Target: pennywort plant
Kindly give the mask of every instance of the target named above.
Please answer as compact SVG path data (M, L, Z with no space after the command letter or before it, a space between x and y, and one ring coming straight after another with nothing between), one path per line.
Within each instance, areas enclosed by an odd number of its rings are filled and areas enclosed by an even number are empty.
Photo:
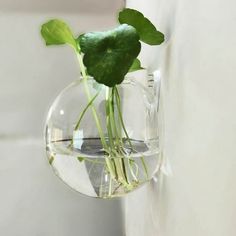
M78 130L86 112L90 109L98 131L99 136L104 152L104 156L106 165L106 169L112 179L118 183L118 187L124 188L128 191L132 189L139 184L138 173L139 171L138 166L132 158L128 158L127 162L125 158L138 151L133 147L132 142L126 129L123 117L121 99L119 91L119 86L124 80L127 73L143 69L140 61L138 57L141 50L141 42L151 45L159 45L164 42L164 35L140 12L133 9L125 8L119 12L118 17L119 25L114 29L103 32L90 32L75 36L70 28L64 21L57 19L52 19L42 25L41 34L47 46L68 44L71 47L77 56L85 92L88 102L75 125L74 130ZM94 102L99 94L99 89L96 95L92 95L88 85L88 80L90 77L98 83L106 86L106 98L105 102L106 122L106 131L104 131L101 124L101 120L95 107ZM143 168L148 180L148 170L144 158L141 157ZM82 156L77 156L79 162L92 161ZM131 181L128 175L127 171L133 176ZM127 152L126 142L130 148ZM73 138L71 141L71 147L73 147Z

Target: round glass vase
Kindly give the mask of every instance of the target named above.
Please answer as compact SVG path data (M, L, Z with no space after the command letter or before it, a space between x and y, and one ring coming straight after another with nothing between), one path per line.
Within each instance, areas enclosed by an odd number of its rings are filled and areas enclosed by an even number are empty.
M137 82L135 78L126 78L123 83L113 88L108 87L98 83L92 78L76 80L62 91L51 106L47 119L46 126L46 146L48 159L55 172L64 182L77 191L88 196L102 198L109 198L121 196L136 189L153 178L160 166L160 162L158 132L158 98L154 92L152 86L144 86Z

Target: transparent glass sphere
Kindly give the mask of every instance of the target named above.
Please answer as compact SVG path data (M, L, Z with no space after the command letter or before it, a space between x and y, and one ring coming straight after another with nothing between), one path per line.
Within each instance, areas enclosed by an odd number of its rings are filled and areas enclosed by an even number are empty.
M112 89L98 83L90 77L87 81L82 79L75 81L62 91L51 106L47 119L46 126L46 142L47 154L49 161L55 172L64 182L77 191L88 196L103 198L109 198L123 195L136 189L151 179L159 168L160 164L158 133L158 120L157 118L158 100L151 88L146 88L131 78L126 79L119 85Z

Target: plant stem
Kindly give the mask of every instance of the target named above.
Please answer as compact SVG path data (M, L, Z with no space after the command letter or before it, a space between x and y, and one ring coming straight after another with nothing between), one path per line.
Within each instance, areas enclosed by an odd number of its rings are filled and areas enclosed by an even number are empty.
M76 53L83 78L83 81L86 95L88 99L88 101L91 101L91 95L89 90L88 83L87 84L88 77L86 73L85 66L84 66L82 57L80 53L80 48L78 48ZM103 131L102 129L100 120L98 116L95 108L92 102L91 105L90 105L94 119L98 130L102 145L104 149L104 150L108 150L108 148ZM109 170L112 177L115 178L116 176L116 175L113 164L106 158L105 158L107 166Z
M146 177L147 180L149 178L147 165L146 164L144 157L142 155L141 159L142 165L143 165Z
M81 114L77 123L74 129L75 131L78 130L83 117L88 109L92 104L93 102L99 94L99 92L97 93L96 94L90 101L85 108Z
M83 81L86 95L89 101L93 100L89 90L88 83L87 84L88 77L86 73L82 58L83 57L79 54L81 53L77 53L77 56L79 63L81 71L83 77ZM92 113L94 117L95 122L100 136L103 147L106 148L107 146L106 142L102 129L100 120L98 116L95 108L92 102L91 107Z
M121 107L120 102L120 97L118 89L115 87L116 98L118 110L118 113L122 127L125 133L126 137L131 149L134 152L135 151L129 137L127 130L126 130L122 115ZM144 168L145 174L147 179L149 178L147 165L146 164L144 157L142 155L141 160L142 164Z
M127 140L129 143L131 149L133 150L133 147L128 134L127 130L126 130L122 115L120 100L120 98L119 93L117 88L115 86L114 90L115 89L116 98L117 106L118 113L121 124L121 125L126 136Z
M124 157L120 151L120 141L119 143L120 138L118 134L118 133L115 120L114 111L113 89L114 88L108 88L107 86L106 95L106 107L107 125L107 129L109 137L109 141L112 147L114 156L113 158L116 168L117 173L118 181L119 182L126 186L130 185L129 184L126 174L124 162Z

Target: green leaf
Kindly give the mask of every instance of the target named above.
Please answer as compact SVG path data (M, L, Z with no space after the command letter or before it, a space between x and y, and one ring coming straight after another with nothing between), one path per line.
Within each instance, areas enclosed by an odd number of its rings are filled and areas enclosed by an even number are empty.
M164 34L158 31L157 30L155 26L140 12L136 10L127 8L124 8L119 14L119 21L122 25L123 24L125 23L132 26L136 29L140 36L140 40L150 45L158 45L164 42Z
M81 50L84 54L83 61L89 75L93 76L96 81L109 87L113 87L117 84L121 84L125 76L128 72L133 63L133 62L140 52L141 48L141 45L139 41L139 36L135 28L126 24L123 24L113 30L108 31L104 32L94 32L85 34L80 36L77 41L80 45Z
M129 72L134 72L135 71L144 69L145 68L141 67L141 63L139 59L137 58L136 58L133 63L129 70Z
M72 32L66 23L62 21L57 19L52 19L54 20L51 20L42 25L41 30L41 34L45 41L46 45L55 45L68 44L74 48L75 50L77 47L76 42L73 36Z
M51 166L54 160L54 156L50 156L49 161L49 163Z
M82 157L81 157L77 157L77 159L81 162L82 162L86 159Z

